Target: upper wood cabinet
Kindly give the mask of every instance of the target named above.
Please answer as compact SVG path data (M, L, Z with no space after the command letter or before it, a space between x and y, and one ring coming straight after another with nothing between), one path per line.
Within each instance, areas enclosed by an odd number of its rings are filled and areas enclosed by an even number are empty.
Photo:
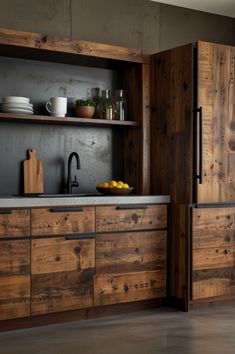
M189 203L193 202L202 203L227 202L235 200L234 175L235 158L234 139L235 124L233 124L234 108L234 64L235 48L224 45L202 42L198 42L195 46L191 44L170 50L151 56L151 184L151 189L153 193L171 194L174 203Z

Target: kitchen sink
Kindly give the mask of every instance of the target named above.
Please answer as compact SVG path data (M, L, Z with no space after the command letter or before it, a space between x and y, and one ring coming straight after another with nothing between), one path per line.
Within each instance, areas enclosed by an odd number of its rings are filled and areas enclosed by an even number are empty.
M69 193L59 194L48 194L44 193L46 194L29 194L13 195L13 197L17 197L32 198L59 198L64 197L62 198L69 197L86 197L93 196L97 197L98 196L102 196L102 194L98 193L75 193L67 194Z

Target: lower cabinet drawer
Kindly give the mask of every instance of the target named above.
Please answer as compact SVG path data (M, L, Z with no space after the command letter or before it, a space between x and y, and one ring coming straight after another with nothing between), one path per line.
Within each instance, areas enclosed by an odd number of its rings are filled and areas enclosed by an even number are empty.
M126 205L106 206L102 206L96 207L96 232L100 233L105 232L127 231L140 230L148 230L163 229L167 227L167 205L144 205L138 204L136 205Z
M76 240L63 237L56 238L43 238L33 239L31 249L32 269L31 292L32 299L31 310L32 315L76 309L85 308L93 306L93 279L95 263L95 239L81 239Z
M99 275L95 276L94 289L94 305L99 306L120 303L164 297L166 294L166 270L157 270L155 271L139 272L135 273L119 274L111 274Z
M0 320L12 319L21 317L25 317L30 315L30 240L12 240L8 241L2 240L0 242Z
M29 236L30 234L30 210L28 209L1 209L0 207L0 238L3 237L22 237Z
M31 232L32 236L43 235L60 235L80 233L95 233L95 207L85 207L64 207L42 208L32 209L31 214Z

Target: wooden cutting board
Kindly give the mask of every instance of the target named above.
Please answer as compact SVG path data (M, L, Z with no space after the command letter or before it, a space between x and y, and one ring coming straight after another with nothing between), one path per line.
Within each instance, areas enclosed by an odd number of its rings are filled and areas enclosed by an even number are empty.
M29 194L44 193L43 169L43 165L42 161L37 160L36 155L36 150L32 148L30 148L29 150L28 148L28 153L29 159L24 161L23 160L24 180L24 192L25 194Z

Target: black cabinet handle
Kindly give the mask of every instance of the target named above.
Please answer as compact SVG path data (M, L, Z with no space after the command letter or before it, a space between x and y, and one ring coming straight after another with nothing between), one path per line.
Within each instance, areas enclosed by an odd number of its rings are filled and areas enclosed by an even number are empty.
M122 210L137 209L147 209L148 207L147 205L141 204L134 204L130 205L120 205L115 208L118 210Z
M0 208L0 214L11 214L12 213L11 209L4 209Z
M95 238L95 234L80 234L78 235L69 235L64 238L67 240L76 240L87 239L91 239Z
M57 213L58 212L82 212L83 210L83 208L77 207L65 208L61 207L57 207L55 208L51 208L50 211L53 212Z
M203 118L202 107L198 107L200 108L195 109L196 116L194 126L194 150L195 148L194 155L194 178L198 179L200 184L204 183L203 182ZM197 113L199 113L199 124L198 126L197 123ZM197 165L199 168L198 174L197 172ZM199 125L199 129L198 128Z

